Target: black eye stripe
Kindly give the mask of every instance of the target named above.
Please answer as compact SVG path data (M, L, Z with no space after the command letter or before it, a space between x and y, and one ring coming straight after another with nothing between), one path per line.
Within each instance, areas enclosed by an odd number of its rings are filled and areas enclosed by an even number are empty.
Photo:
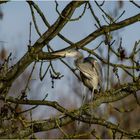
M93 66L91 67L94 67L94 61L95 61L92 57L92 59L88 57L84 58L84 63L89 63Z

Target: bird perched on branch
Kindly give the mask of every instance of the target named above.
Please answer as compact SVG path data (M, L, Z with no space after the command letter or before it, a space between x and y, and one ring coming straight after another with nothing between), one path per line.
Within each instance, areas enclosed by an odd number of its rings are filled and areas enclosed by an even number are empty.
M92 95L95 91L95 90L99 91L97 90L102 87L102 79L103 79L101 66L100 65L96 59L92 57L88 57L84 58L83 54L79 51L75 49L68 49L70 50L66 50L59 52L56 53L57 55L65 57L74 57L75 59L75 65L80 72L81 79L83 83L92 93Z

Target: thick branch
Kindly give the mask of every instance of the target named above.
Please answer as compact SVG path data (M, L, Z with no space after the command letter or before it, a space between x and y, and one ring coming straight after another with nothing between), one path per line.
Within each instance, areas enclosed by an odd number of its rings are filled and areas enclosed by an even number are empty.
M58 34L68 21L67 18L69 18L70 19L76 8L86 2L80 1L73 1L68 4L62 12L63 17L67 17L66 18L62 18L61 15L52 26L38 39L34 45L29 47L29 51L12 67L6 75L4 78L2 73L1 75L0 73L0 79L8 82L10 86L10 82L12 84L13 81L29 66L33 61L37 59L37 56L38 54L44 46L47 43ZM0 86L0 91L2 91L5 87L6 89L6 84L0 83L1 87ZM33 55L36 55L34 58ZM30 3L32 3L31 0Z
M40 50L44 47L45 43L45 42L49 42L52 38L58 34L63 27L68 21L67 20L62 18L63 17L59 17L57 21L49 28L47 32L44 33L42 37L38 39L36 43L33 45L33 49L29 52L26 53L13 67L7 74L6 77L3 77L3 75L0 75L0 79L3 79L8 80L12 79L13 82L27 67L29 65L36 59L38 59L38 53L40 53ZM85 38L74 44L68 47L67 49L74 47L81 48L83 47L98 37L106 32L109 32L120 29L124 27L132 24L139 21L140 19L140 14L136 15L120 22L115 24L115 23L108 26L103 26L99 29L95 31L89 35ZM81 2L72 2L62 11L62 15L65 16L70 17L74 11L76 7L77 7L83 3ZM45 58L48 59L54 59L54 56L46 55ZM73 8L70 7L72 6ZM4 88L3 86L2 89ZM57 58L56 56L55 58Z
M124 98L131 94L132 94L140 90L140 81L136 81L138 82L132 83L134 82L121 85L118 89L110 89L110 90L103 93L101 93L97 96L96 97L94 101L85 105L82 106L83 111L88 109L92 107L94 109L95 109L100 105L103 103L105 103L114 102ZM29 105L45 105L50 106L54 108L63 113L67 110L66 109L59 105L57 102L53 101L49 101L45 100L46 101L38 100L19 100L12 97L8 97L7 96L6 101L14 103ZM5 97L1 96L0 97L1 100L5 100ZM73 111L76 112L78 112L78 110Z
M6 0L4 1L0 1L0 4L2 4L10 1Z
M0 136L0 138L24 138L31 135L33 133L45 131L51 130L59 127L57 126L59 125L61 127L66 125L74 121L71 117L67 116L62 116L64 117L59 117L45 120L39 121L30 122L32 123L32 126L33 130L31 129L31 125L25 129L21 130L18 132L13 134L9 134L5 136ZM94 116L92 120L90 119L84 118L84 119L83 123L84 122L92 124L98 124L106 127L107 128L114 130L121 133L122 134L127 136L131 138L140 138L140 134L136 132L128 132L120 128L119 126L105 120L100 118L95 118ZM57 120L57 124L56 122Z
M59 125L60 127L65 125L73 121L74 120L79 120L86 123L89 123L101 125L113 130L115 130L118 132L123 133L123 135L126 135L132 138L140 138L140 134L132 132L131 133L119 128L119 126L109 122L103 119L94 117L93 117L92 121L90 118L80 117L81 108L71 111L70 112L66 109L61 106L56 102L48 101L41 101L35 100L37 101L31 100L17 100L13 98L7 98L7 101L15 103L30 105L45 105L50 106L67 115L60 118L57 118L57 122L59 122ZM94 110L96 108L103 103L107 103L116 101L121 99L131 94L140 90L140 81L135 82L137 83L130 83L122 85L120 88L116 89L109 90L109 91L103 94L98 97L91 103L85 104L87 105L82 106L82 112L85 112L89 110L87 109L91 109L91 105ZM43 121L35 122L33 124L33 131L34 133L37 132L50 130L56 128L57 128L56 121L56 119L48 119L48 120L41 122ZM28 128L25 129L27 130L23 130L16 134L12 134L7 138L17 138L21 137L22 138L31 134L31 130L30 127ZM0 97L0 99L5 99L2 97Z

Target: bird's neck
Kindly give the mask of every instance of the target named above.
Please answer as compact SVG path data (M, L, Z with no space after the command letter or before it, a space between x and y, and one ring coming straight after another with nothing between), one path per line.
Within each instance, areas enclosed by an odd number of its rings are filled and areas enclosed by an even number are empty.
M82 58L84 58L83 54L79 53L80 54L76 57L75 64L80 63L82 63L84 59Z

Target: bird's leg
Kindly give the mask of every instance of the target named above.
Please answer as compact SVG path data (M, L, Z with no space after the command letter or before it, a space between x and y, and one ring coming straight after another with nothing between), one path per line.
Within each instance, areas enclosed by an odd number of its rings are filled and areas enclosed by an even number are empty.
M94 98L94 91L95 93L94 87L91 92L91 97L90 102L93 102ZM92 107L92 105L90 109L91 113L91 122L93 118L93 112L94 114ZM88 125L91 127L91 124Z
M86 87L84 85L84 89L82 93L82 106L83 106L86 100L87 96L86 91Z
M80 115L82 115L82 106L85 104L87 96L86 91L86 87L83 85L82 97L82 101L81 108Z
M94 93L97 91L93 89L95 88L93 88L91 92L91 100L90 101L92 102L94 98Z
M86 92L86 88L83 84L82 97L82 104L81 104L79 116L83 115L82 114L82 108L85 103L87 96ZM80 121L78 121L78 126L80 123Z

